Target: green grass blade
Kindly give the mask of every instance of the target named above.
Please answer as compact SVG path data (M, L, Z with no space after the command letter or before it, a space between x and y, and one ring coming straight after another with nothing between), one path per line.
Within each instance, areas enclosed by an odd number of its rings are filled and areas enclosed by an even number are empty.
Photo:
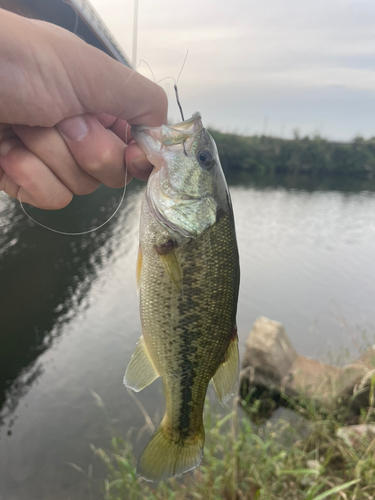
M314 469L308 469L298 469L284 470L280 470L276 473L279 475L284 474L310 474L319 475L319 471Z
M322 500L335 493L338 493L342 491L359 482L360 480L361 479L356 479L335 487L334 487L327 491L313 498L312 500Z

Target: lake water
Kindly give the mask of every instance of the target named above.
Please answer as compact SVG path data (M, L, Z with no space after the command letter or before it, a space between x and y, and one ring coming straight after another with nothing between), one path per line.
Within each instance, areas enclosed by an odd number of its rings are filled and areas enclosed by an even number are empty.
M121 210L110 223L97 232L77 237L57 235L35 225L23 214L17 204L0 194L0 500L61 500L89 498L85 473L92 470L93 477L101 478L104 469L94 456L89 444L110 448L111 426L124 435L132 428L139 430L144 424L143 416L122 384L123 375L140 333L140 324L135 279L135 266L138 243L138 218L143 185L132 181ZM375 184L363 181L332 179L255 178L247 175L237 175L229 179L236 220L242 272L238 316L241 353L254 320L262 315L282 322L296 349L302 354L326 359L329 352L335 354L346 349L355 357L359 347L374 339L375 327ZM102 188L92 195L80 198L61 213L46 213L29 207L30 214L41 222L65 231L81 231L100 224L113 212L122 193ZM163 410L163 400L160 383L156 382L139 394L139 398L152 417ZM99 408L92 390L103 399L105 410ZM137 442L133 433L135 448L139 452L148 436ZM71 465L82 468L84 475Z

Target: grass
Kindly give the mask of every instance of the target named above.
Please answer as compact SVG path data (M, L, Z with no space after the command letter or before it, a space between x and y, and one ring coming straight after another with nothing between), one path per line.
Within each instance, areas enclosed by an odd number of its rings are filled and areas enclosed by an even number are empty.
M207 401L205 411L206 442L202 464L195 470L181 477L156 484L149 483L137 477L135 470L136 463L130 439L112 437L111 450L93 448L94 452L106 466L107 476L102 487L105 500L274 500L310 500L337 499L366 500L375 499L375 440L364 439L355 448L335 435L341 425L337 415L323 415L316 411L313 403L300 406L301 417L292 419L282 417L256 425L235 405L232 411L217 412L216 405ZM367 422L372 414L373 407L363 408L363 419ZM256 412L255 404L252 412ZM299 408L295 406L298 415Z

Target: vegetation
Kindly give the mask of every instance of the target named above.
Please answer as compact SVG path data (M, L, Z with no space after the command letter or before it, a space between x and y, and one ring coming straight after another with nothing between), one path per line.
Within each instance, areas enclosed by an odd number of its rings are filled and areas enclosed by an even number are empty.
M333 175L346 175L372 179L375 175L375 137L367 140L359 137L350 142L331 142L319 136L309 137L301 137L296 133L294 138L290 140L266 136L241 136L234 134L227 134L214 130L209 130L216 142L224 171L245 171L269 174L279 173L294 174Z
M322 500L326 498L335 499L367 500L374 499L375 485L375 441L364 438L353 447L350 443L336 437L341 425L337 416L323 416L315 409L313 404L305 404L300 409L300 417L292 423L290 418L255 425L246 417L241 418L235 410L223 417L207 402L205 414L206 440L204 459L201 466L180 478L164 481L157 485L147 482L135 475L135 461L130 440L116 437L112 437L112 451L94 448L94 452L107 466L107 478L102 486L105 500L261 500ZM363 421L368 421L373 412L373 408L363 409ZM146 416L150 430L153 426ZM256 404L252 411L257 412Z

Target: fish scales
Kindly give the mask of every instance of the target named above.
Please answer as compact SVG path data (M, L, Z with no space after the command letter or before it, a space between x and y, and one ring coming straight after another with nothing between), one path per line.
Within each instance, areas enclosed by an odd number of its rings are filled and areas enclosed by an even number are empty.
M158 377L162 378L166 400L166 411L160 426L139 459L138 472L144 479L156 481L185 472L198 465L203 454L204 432L202 417L208 383L211 379L222 403L234 392L238 373L238 354L236 324L236 315L239 281L239 265L232 206L214 142L202 125L199 114L195 114L191 119L171 127L132 127L132 134L155 166L149 181L142 205L140 231L140 248L137 269L137 274L140 287L140 308L143 333L126 372L124 381L127 386L137 391L143 389Z
M167 240L170 236L158 222L150 218L147 203L143 202L143 221L149 228L142 240L141 311L144 339L157 370L164 382L167 402L167 414L171 429L194 435L202 422L202 411L208 383L215 373L219 360L223 357L227 349L235 319L235 309L232 304L237 302L236 284L238 280L237 260L236 249L232 243L234 236L234 226L228 215L223 215L216 225L194 241L194 245L188 244L175 252L182 271L183 295L180 295L166 273L163 265L154 249L156 240L163 232ZM180 394L178 399L172 396Z

